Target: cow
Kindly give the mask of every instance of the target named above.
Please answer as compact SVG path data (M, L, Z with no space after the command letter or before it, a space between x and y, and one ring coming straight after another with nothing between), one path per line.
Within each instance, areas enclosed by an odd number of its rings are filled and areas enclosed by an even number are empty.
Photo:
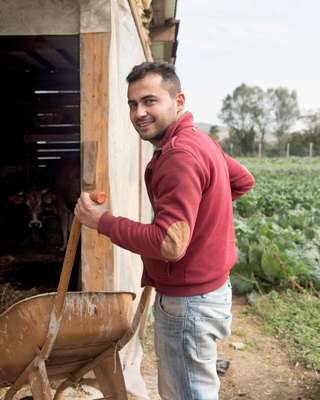
M51 189L37 188L33 188L29 190L17 193L9 197L9 202L16 205L25 204L28 214L28 225L31 230L33 240L38 241L44 222L48 217L57 216L60 225L61 237L61 243L60 250L63 251L66 249L67 241L70 230L73 217L73 211L78 198L80 194L80 172L77 161L67 160L57 165L54 169L50 169L48 175L48 182Z
M21 191L9 196L9 203L24 209L29 230L31 233L32 242L37 245L41 243L43 239L43 234L42 230L44 222L50 217L58 215L56 204L56 195L48 189L37 188L33 188L26 191Z

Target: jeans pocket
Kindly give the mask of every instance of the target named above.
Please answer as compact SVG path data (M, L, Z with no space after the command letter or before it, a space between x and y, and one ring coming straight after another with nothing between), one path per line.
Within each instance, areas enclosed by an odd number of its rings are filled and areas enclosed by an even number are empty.
M218 339L222 339L226 337L230 334L231 320L232 320L231 315L224 318L215 318L203 317L194 319L194 329L195 335L197 356L199 360L208 361L217 356L214 343Z
M183 297L174 297L161 295L157 295L158 306L160 311L168 317L173 318L184 318L186 314L186 310L187 308L186 303L186 299Z

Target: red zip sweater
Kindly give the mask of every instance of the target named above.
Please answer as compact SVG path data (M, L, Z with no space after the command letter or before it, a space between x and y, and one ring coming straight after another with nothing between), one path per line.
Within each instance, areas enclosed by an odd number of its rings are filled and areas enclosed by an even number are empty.
M221 286L227 278L230 270L236 261L236 249L233 219L232 200L239 198L254 185L254 179L246 168L223 152L220 146L207 135L194 127L192 115L188 112L168 127L161 145L154 153L153 157L146 168L145 177L146 186L154 212L153 224L144 224L121 217L116 217L106 212L99 220L98 231L110 237L113 243L142 256L144 267L141 286L149 285L154 286L159 293L172 296L190 296L204 294Z

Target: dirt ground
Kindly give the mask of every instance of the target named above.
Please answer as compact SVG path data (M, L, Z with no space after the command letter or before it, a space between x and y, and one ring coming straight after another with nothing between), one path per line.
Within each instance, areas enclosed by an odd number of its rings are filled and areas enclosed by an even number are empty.
M306 370L300 366L290 364L285 350L276 339L263 333L261 326L258 320L244 312L247 306L244 298L235 297L233 308L233 334L226 340L219 343L219 358L230 361L230 367L221 379L221 400L320 400L320 374ZM151 344L147 343L149 350L144 357L142 369L150 395L150 400L156 400L160 399L157 393L156 370L155 356ZM245 346L241 349L237 349L240 343Z
M226 340L219 343L219 358L230 361L230 367L221 379L221 393L220 400L320 400L320 374L305 369L298 365L290 364L285 350L276 339L264 334L259 320L245 312L247 306L244 298L235 297L233 307L233 334ZM151 400L160 400L157 390L157 380L155 355L153 349L153 332L149 325L144 345L145 354L142 366L142 372L145 379ZM93 388L88 388L78 393L73 392L65 396L66 399L96 399L102 397ZM6 390L0 389L0 399ZM133 396L129 396L129 400L135 400Z

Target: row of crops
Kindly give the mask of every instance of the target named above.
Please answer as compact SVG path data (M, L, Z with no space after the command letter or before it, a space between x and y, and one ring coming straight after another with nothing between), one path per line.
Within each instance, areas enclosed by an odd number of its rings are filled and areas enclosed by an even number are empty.
M238 263L234 268L231 275L234 291L238 293L245 293L254 290L267 291L273 288L290 288L310 287L320 290L320 159L294 158L290 159L244 159L240 161L255 175L256 186L251 192L234 204L235 221L238 249Z

